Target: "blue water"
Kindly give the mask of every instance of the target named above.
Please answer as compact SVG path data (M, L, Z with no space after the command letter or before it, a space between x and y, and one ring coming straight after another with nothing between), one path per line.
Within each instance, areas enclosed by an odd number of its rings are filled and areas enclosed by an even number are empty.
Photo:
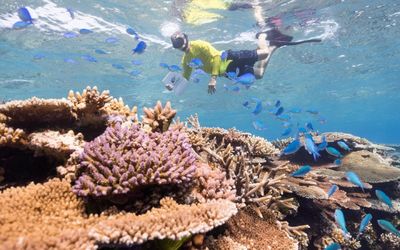
M203 126L233 127L270 139L280 138L284 128L281 122L268 112L267 104L280 100L285 110L295 107L318 110L321 115L314 115L304 112L292 116L294 126L310 121L318 131L342 131L365 137L375 142L399 144L400 140L400 115L399 111L400 95L400 3L396 1L321 0L259 1L265 16L277 16L281 18L283 31L298 39L320 37L324 41L319 44L308 44L281 48L273 55L264 78L258 81L249 89L242 88L238 93L224 90L223 85L230 82L226 79L218 78L217 93L211 96L207 94L207 78L203 77L198 84L192 83L183 95L177 96L164 90L161 80L169 72L158 63L180 64L181 52L172 49L169 43L169 34L178 27L187 33L191 39L201 39L209 41L218 49L252 49L256 47L255 34L257 30L252 10L219 10L214 12L222 15L221 19L200 25L189 24L181 19L177 10L173 8L175 1L18 1L2 0L0 7L0 100L23 99L33 96L48 98L65 97L70 89L80 91L88 85L110 90L113 97L123 97L127 104L141 107L154 105L157 100L170 100L182 119L197 112ZM37 15L33 25L21 30L11 29L12 25L18 20L17 9L26 5ZM138 42L124 30L131 26L148 45L144 53L132 55L131 51ZM253 97L261 98L264 108L260 114L254 115L241 104ZM93 33L70 38L62 36L67 32L78 32L82 28L91 29ZM266 126L265 130L256 130L252 123L257 120L262 121ZM82 59L85 54L95 57L98 62L92 62ZM115 37L119 41L107 44L106 38ZM74 19L68 14L67 8L73 9ZM97 54L96 49L104 50L108 54ZM327 121L323 125L317 121L322 118ZM116 64L125 67L119 70Z

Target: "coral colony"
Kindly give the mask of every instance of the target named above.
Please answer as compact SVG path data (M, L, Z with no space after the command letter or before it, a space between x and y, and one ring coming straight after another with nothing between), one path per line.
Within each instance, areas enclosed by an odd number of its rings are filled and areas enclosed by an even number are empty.
M136 107L129 108L121 99L112 98L107 90L100 93L96 88L88 87L81 93L69 92L67 99L43 99L33 98L21 101L11 101L0 105L0 249L117 249L121 248L144 249L337 249L400 249L398 222L400 206L398 201L400 170L394 166L400 164L390 153L392 149L349 134L329 133L318 135L310 124L293 138L269 142L261 138L232 129L211 128L201 127L197 116L192 116L184 123L174 120L176 112L168 101L164 106L159 102L152 108L145 108L140 119Z

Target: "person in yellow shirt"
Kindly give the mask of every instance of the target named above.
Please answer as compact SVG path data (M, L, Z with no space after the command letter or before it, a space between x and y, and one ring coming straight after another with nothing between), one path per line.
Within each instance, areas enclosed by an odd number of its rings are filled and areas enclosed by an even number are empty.
M263 77L266 67L273 52L278 48L285 45L295 45L308 42L320 42L320 39L314 39L292 42L293 37L282 34L278 29L271 29L257 33L258 43L258 48L253 50L241 50L237 51L231 50L227 50L225 56L222 56L222 52L217 50L208 42L200 40L190 41L185 33L178 31L171 35L171 41L174 48L185 52L182 58L183 76L186 80L189 80L193 69L189 65L193 59L200 59L203 65L202 68L205 72L211 75L208 85L208 94L214 94L216 90L217 76L226 76L226 72L237 72L237 78L247 73L253 74L257 80Z

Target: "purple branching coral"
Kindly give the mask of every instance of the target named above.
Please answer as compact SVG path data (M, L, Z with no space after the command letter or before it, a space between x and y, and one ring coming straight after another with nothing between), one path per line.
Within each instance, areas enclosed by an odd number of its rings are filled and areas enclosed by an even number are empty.
M134 190L140 186L151 185L178 184L183 187L190 185L195 175L196 165L195 166L196 158L191 148L188 137L183 131L178 128L172 128L163 133L153 132L147 133L141 129L137 124L130 127L123 127L118 123L114 126L109 128L100 136L85 145L84 150L80 157L78 170L79 176L73 188L75 193L81 196L105 196L115 194L125 194Z

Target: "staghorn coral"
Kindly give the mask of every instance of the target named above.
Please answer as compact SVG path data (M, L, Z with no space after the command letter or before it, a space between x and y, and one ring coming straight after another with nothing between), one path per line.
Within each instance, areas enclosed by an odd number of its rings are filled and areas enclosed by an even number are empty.
M157 132L162 132L167 131L172 121L176 114L176 110L172 109L171 106L171 102L170 104L169 100L163 108L162 105L160 101L159 102L158 100L156 105L153 109L151 108L146 108L145 106L144 110L143 108L144 114L142 117L142 122L144 125L145 129L150 131Z
M31 130L38 127L59 126L63 126L73 124L76 119L74 114L72 111L72 106L70 102L64 99L41 99L35 97L22 101L11 101L0 105L0 113L7 117L6 124L14 127L23 128L27 128Z
M336 227L334 227L331 234L333 241L339 243L342 247L346 247L349 249L359 249L361 248L361 244L359 240L355 238L349 237L345 237L343 234L342 230Z
M184 237L199 233L204 233L226 222L232 216L237 213L237 209L234 203L226 200L213 200L206 203L187 205L179 205L172 199L167 197L160 201L161 208L153 208L145 214L138 216L133 214L117 215L107 220L100 223L89 232L90 237L98 243L129 246L135 244L140 244L148 240L169 238L167 239L178 240Z
M17 147L25 145L27 140L25 132L21 129L15 129L8 127L4 123L0 123L0 146L17 146Z
M193 153L187 137L185 133L178 129L172 129L162 133L155 132L148 134L143 131L139 126L123 127L118 123L116 126L107 128L104 134L98 137L93 141L86 144L79 161L78 178L74 186L75 192L82 196L92 195L97 196L104 196L112 194L124 194L135 190L138 186L155 184L159 185L168 184L179 184L182 188L191 184L196 168L195 161L196 159Z
M380 240L384 245L386 250L387 249L393 250L397 249L400 249L400 237L397 236L391 233L384 233L380 235Z

